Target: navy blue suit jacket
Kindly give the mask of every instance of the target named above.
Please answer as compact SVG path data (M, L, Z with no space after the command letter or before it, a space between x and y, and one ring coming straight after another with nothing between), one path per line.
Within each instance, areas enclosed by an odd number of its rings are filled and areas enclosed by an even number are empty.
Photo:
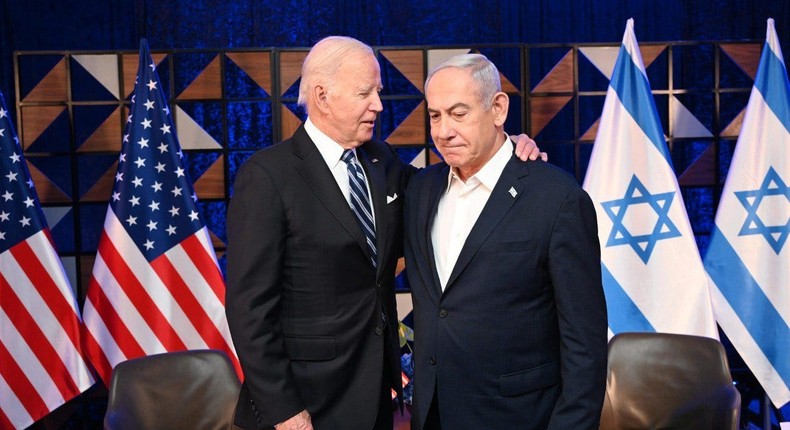
M449 167L443 163L429 167L412 179L407 194L404 230L406 236L405 249L408 277L414 299L415 365L412 429L421 430L436 389L442 424L445 429L598 429L605 386L607 343L607 316L601 278L599 245L595 210L589 197L568 174L544 162L521 162L514 158L509 161L463 247L443 293L439 284L430 232L434 223L439 200L447 186Z
M292 138L257 152L244 163L236 177L227 219L228 247L226 310L231 333L245 376L236 413L236 424L246 429L267 428L307 409L317 430L371 429L376 418L385 360L390 363L387 380L400 393L400 360L394 290L395 265L402 252L402 198L406 185L416 169L402 162L386 142L368 141L356 150L369 182L376 221L377 269L370 262L370 252L361 227L317 148L301 125ZM388 322L382 330L382 309Z

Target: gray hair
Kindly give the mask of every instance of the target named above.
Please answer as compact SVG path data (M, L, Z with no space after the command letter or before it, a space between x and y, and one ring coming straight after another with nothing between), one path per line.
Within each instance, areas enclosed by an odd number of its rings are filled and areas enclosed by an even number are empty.
M501 91L501 83L498 69L488 58L480 54L465 54L454 56L444 61L429 72L425 82L426 89L434 74L441 70L449 68L453 68L469 70L474 81L478 83L478 94L486 109L492 108L493 98L496 93Z
M358 53L374 55L372 50L369 46L354 38L343 36L329 36L316 43L306 57L302 66L299 94L297 104L305 107L309 93L316 85L324 85L328 87L334 85L337 71L344 60L350 55Z

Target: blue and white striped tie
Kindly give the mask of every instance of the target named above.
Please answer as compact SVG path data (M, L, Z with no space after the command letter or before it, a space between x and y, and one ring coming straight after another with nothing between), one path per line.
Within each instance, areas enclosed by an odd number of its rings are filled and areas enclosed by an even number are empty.
M349 178L349 185L351 200L351 207L359 222L366 237L367 243L370 250L373 267L377 267L376 258L377 253L376 248L375 224L374 224L370 201L367 190L367 184L361 168L352 150L345 150L341 158L346 164Z

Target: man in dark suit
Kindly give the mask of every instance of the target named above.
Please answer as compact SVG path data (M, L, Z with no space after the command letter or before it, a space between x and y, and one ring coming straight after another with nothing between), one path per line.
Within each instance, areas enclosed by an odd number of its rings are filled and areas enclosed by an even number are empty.
M400 161L394 151L384 142L372 140L374 124L383 107L378 95L382 87L379 66L371 48L353 38L331 36L314 45L303 64L299 103L307 107L308 120L287 140L256 153L239 169L227 218L228 247L226 310L232 336L245 376L236 413L236 424L246 429L261 428L339 430L392 429L391 389L401 392L398 328L393 282L397 259L402 255L402 203L406 185L416 169ZM522 157L539 155L534 143L524 136Z
M590 199L571 176L545 162L514 162L511 145L502 128L508 111L508 96L500 90L498 69L482 55L470 54L451 58L433 70L426 80L426 97L433 141L446 162L428 167L412 179L406 195L404 234L407 272L414 299L415 363L412 429L597 429L605 390L607 342L607 319L600 267L600 253L595 210Z

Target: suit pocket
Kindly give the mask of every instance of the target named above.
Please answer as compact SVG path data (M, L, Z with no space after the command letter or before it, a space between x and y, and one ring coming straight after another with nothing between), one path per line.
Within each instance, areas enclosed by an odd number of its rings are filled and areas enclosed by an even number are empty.
M334 336L293 336L285 335L284 338L285 347L291 360L312 361L324 361L336 358L336 341Z
M554 385L560 383L560 376L559 367L557 363L552 362L533 368L500 376L499 380L500 388L500 394L507 397L514 396Z

